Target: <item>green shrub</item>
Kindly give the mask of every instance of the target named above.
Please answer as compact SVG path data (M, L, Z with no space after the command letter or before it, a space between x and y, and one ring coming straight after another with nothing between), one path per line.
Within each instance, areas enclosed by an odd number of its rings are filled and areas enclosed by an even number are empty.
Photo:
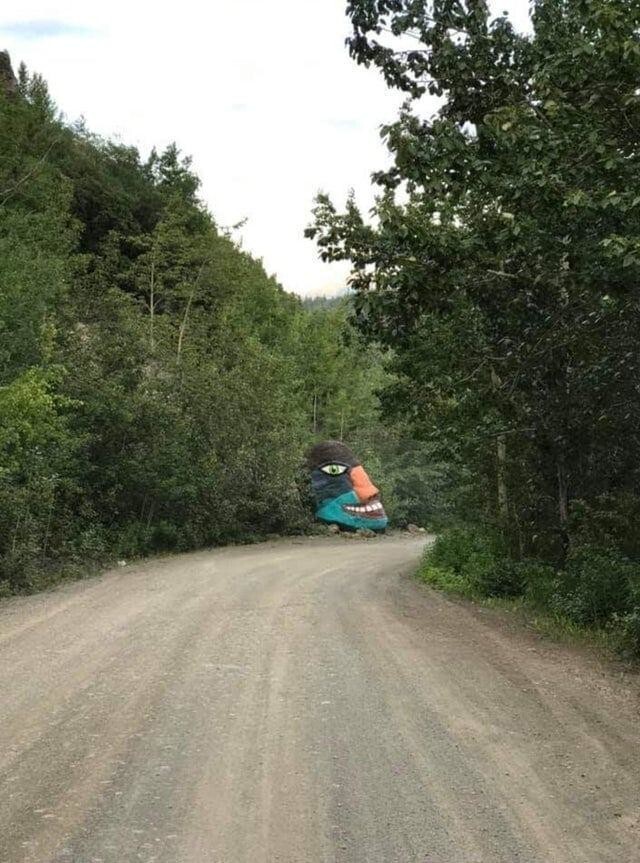
M461 575L449 569L444 569L433 565L426 558L419 572L419 577L426 583L438 589L451 593L463 596L473 597L475 593L473 589L466 579Z
M152 549L151 536L151 530L148 525L137 521L132 521L121 528L114 543L116 552L119 556L130 557L135 557L150 553Z
M535 560L525 560L519 564L523 586L524 597L531 605L541 609L550 609L554 607L554 602L559 590L560 578L558 572L554 567Z
M477 563L481 562L485 564L493 560L491 544L485 535L475 528L469 527L455 527L442 533L428 552L429 559L432 564L443 569L449 569L457 573L468 573L470 559Z
M444 532L436 541L433 547L427 552L426 565L442 572L450 572L454 578L449 579L459 585L465 585L468 592L483 596L518 596L522 591L522 579L517 565L508 559L505 546L500 537L487 531L472 527L457 527Z
M524 588L523 576L520 564L504 557L495 559L492 567L478 570L476 577L476 584L478 589L483 595L491 597L514 597L522 595Z
M610 635L610 644L630 656L640 656L640 563L627 557L616 547L579 546L572 551L563 571L534 558L518 562L509 559L504 543L495 534L472 527L458 527L444 532L426 553L419 577L434 587L468 597L512 597L523 596L527 605L549 614L547 620L555 620L564 629L582 630L592 627Z
M84 528L70 545L73 555L85 559L99 560L104 558L107 554L109 546L109 541L105 531L101 525L92 525Z
M640 497L628 491L600 495L594 501L574 500L571 507L570 528L572 548L617 548L625 556L633 558L640 552Z
M634 657L640 657L640 601L631 611L623 615L614 615L614 626L619 631L621 639L621 649L626 653Z
M640 564L628 559L615 549L584 547L571 554L565 570L558 579L553 607L577 623L589 625L605 625L616 615L625 615L632 612L633 599L640 586Z
M9 585L12 592L17 594L30 592L37 586L39 569L41 558L33 548L23 546L8 552L0 558L0 581L5 585Z
M628 656L640 656L640 564L626 557L618 549L586 546L575 550L570 556L565 569L560 571L535 561L522 563L526 600L535 607L552 613L558 620L582 627L596 627L610 634L613 644Z

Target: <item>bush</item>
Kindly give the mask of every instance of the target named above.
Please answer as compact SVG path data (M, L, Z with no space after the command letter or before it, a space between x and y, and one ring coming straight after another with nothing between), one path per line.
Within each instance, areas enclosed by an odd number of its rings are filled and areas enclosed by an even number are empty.
M505 558L498 558L491 569L479 572L476 581L479 590L483 595L491 597L516 597L522 595L524 588L523 574L520 564Z
M640 656L640 563L625 556L618 549L586 546L571 553L566 569L556 575L554 592L548 598L547 606L557 614L581 626L598 627L609 632L614 642L625 655Z
M107 554L109 547L109 542L105 531L101 525L92 525L84 528L80 531L78 536L68 545L74 556L82 559L99 560L104 559Z
M560 587L560 575L554 567L535 560L526 560L519 564L523 586L524 596L531 605L541 609L552 609Z
M614 615L626 615L633 612L634 597L640 593L640 564L628 559L615 549L606 549L594 547L583 547L569 557L565 571L558 578L556 592L552 602L555 609L577 623L589 625L605 625L614 619Z
M58 532L65 515L64 502L73 474L72 463L81 441L69 431L68 412L73 403L55 392L62 374L31 369L0 388L0 580L9 583L16 592L27 592L37 581L37 571L45 565L50 546L59 543Z
M3 585L2 595L27 593L37 587L38 581L40 559L35 549L23 546L13 551L9 551L0 558L0 581Z
M427 552L420 575L426 582L440 589L471 597L515 597L523 594L528 605L551 614L563 627L568 623L582 627L596 627L610 634L612 643L630 656L640 656L640 563L628 558L619 549L584 545L573 550L563 571L534 558L518 562L509 559L505 546L498 536L476 528L460 527L444 532Z
M487 531L471 527L459 527L445 531L427 553L427 566L452 574L456 583L466 585L470 592L483 596L516 596L522 593L522 579L517 565L508 559L505 545L500 537Z
M624 615L614 615L614 624L616 628L620 633L621 639L621 647L623 651L631 656L640 657L640 600L633 610Z
M620 492L616 494L602 494L593 501L574 500L571 507L570 530L572 548L616 548L625 556L633 558L640 552L640 497L630 492Z

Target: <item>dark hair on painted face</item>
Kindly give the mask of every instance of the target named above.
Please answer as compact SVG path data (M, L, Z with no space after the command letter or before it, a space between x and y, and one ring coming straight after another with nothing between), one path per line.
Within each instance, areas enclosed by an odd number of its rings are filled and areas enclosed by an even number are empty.
M350 448L340 441L324 441L313 446L307 454L307 464L310 471L328 464L335 463L344 464L350 467L355 467L361 463L356 457Z

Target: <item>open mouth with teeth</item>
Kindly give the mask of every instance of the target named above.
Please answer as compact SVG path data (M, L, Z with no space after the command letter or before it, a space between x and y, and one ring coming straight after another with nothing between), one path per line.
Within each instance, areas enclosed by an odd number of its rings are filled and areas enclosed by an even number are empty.
M379 519L384 519L386 516L382 503L379 501L372 501L369 503L360 505L346 504L343 505L343 510L351 514L362 518Z

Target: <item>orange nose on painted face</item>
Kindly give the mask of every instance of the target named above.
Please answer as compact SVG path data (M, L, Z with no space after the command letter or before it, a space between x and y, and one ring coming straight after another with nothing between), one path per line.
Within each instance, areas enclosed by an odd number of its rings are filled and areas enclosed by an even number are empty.
M371 481L368 475L362 466L355 466L350 471L350 477L355 491L361 503L365 503L379 495L379 490Z

